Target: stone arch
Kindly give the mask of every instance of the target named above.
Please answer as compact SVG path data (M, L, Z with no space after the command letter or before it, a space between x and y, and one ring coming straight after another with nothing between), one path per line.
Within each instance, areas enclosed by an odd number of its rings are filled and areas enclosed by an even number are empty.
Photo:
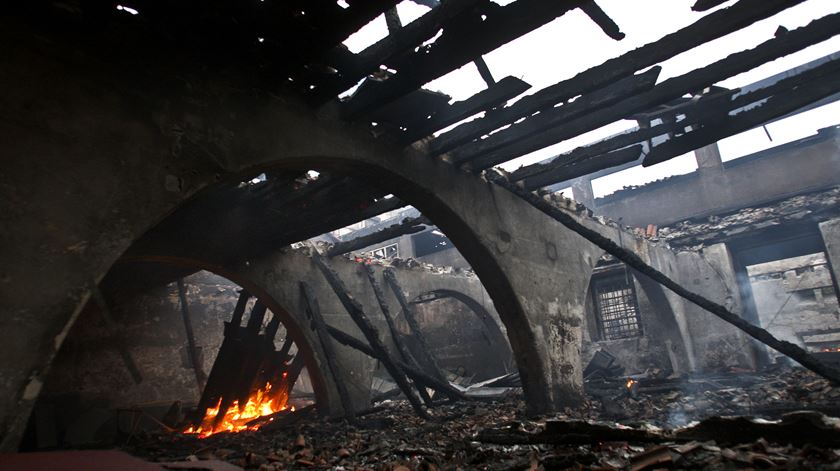
M5 156L0 213L9 215L1 237L17 250L4 252L2 296L0 356L17 359L16 368L0 386L0 395L9 399L0 405L2 450L13 450L54 356L88 296L90 284L99 281L130 245L196 193L225 178L250 174L274 167L310 169L324 168L375 175L385 188L418 208L447 234L481 278L504 324L519 367L530 413L539 413L578 403L582 393L578 360L583 286L579 276L591 267L595 248L507 191L412 148L400 148L385 139L373 140L365 124L353 125L332 119L337 110L325 109L317 113L294 98L260 91L260 85L234 71L196 76L186 64L171 64L151 77L141 66L77 53L74 42L29 41L26 35L3 36L13 54L4 57L4 112L11 116L26 117L26 121L0 120ZM33 77L51 77L58 66L62 72L64 87L33 87Z

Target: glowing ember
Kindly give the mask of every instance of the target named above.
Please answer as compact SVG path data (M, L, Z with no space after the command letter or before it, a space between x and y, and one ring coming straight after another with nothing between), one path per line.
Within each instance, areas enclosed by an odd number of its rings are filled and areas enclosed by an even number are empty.
M636 382L636 381L631 378L629 378L626 383L626 387L627 389L631 389Z
M209 408L199 427L190 427L183 432L186 434L194 434L203 438L222 431L239 432L245 430L257 430L260 425L246 425L251 421L257 418L269 415L287 409L287 398L284 393L281 398L271 394L271 384L267 383L265 387L253 393L243 407L239 407L238 401L234 401L232 405L224 412L224 417L214 428L221 404L221 399L214 408Z
M824 348L820 351L825 352L840 352L840 347L837 347L833 348Z

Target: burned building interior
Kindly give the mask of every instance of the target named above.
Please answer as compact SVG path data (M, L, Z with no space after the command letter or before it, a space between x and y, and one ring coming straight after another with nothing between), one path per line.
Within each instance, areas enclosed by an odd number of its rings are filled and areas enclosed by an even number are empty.
M414 470L497 469L840 469L840 129L840 4L833 0L179 0L35 0L3 6L0 24L0 427L0 469Z

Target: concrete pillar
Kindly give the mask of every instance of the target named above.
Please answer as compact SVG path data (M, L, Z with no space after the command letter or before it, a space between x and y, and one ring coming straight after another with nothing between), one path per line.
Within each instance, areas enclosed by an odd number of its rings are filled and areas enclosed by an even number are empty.
M590 209L594 209L594 193L590 178L583 177L574 180L571 186L573 199Z
M722 160L718 144L716 142L695 150L694 153L697 164L700 171L717 170L722 170Z

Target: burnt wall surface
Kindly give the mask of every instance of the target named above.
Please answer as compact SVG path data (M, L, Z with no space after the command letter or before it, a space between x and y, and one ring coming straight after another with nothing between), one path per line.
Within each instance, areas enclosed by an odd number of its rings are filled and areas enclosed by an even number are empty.
M668 225L682 220L722 213L783 198L801 193L836 185L840 178L840 127L835 126L821 130L814 136L744 157L728 161L718 166L704 167L692 173L671 178L639 187L620 191L596 200L593 209L596 213L615 219L622 218L624 223L632 226L645 227L649 224ZM791 164L795 160L796 171L791 171Z

